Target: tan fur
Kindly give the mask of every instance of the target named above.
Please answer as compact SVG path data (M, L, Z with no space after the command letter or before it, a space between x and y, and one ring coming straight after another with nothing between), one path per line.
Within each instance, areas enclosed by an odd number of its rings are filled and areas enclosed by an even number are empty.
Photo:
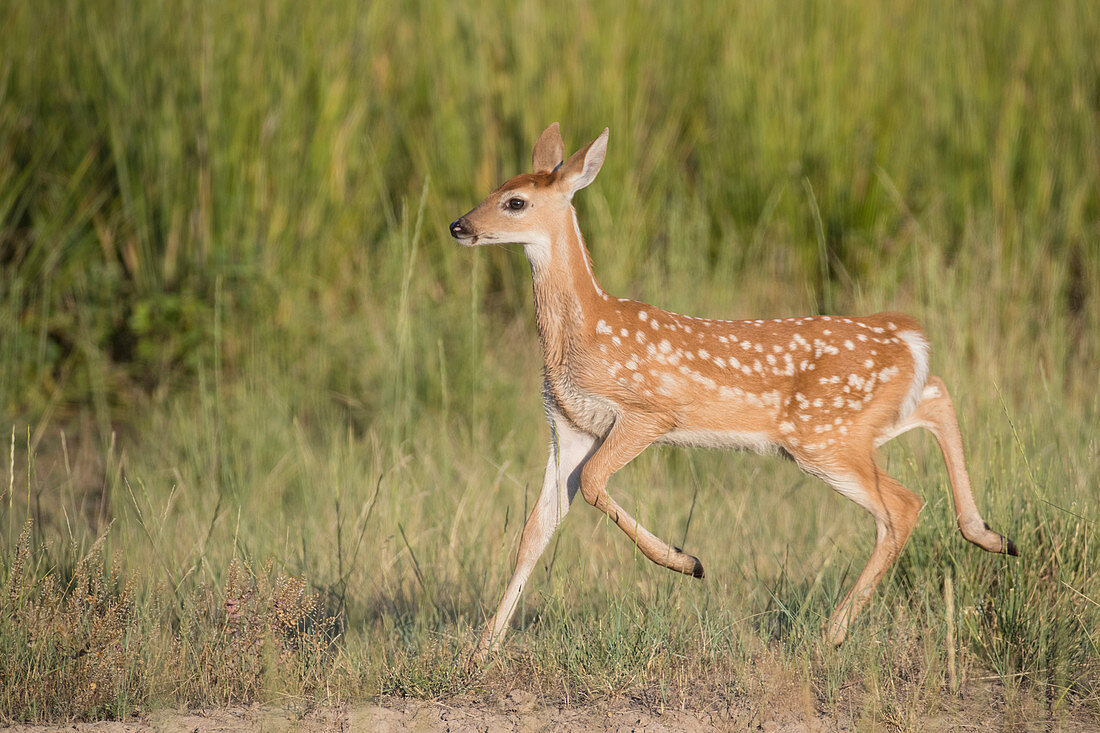
M607 131L562 164L563 147L556 122L541 135L532 156L535 172L514 177L490 194L485 201L452 225L452 234L465 244L522 243L532 267L537 327L545 365L545 399L556 438L566 437L565 451L555 443L541 497L523 533L515 574L478 647L482 658L502 637L526 579L565 511L546 519L549 496L566 509L578 488L587 502L608 514L654 563L702 578L700 561L653 536L620 508L605 491L608 478L652 443L782 452L869 511L877 523L877 542L868 564L825 628L827 637L839 644L849 624L899 554L916 523L922 501L875 464L874 447L915 426L933 431L947 460L959 524L966 538L992 552L1015 552L1010 542L988 529L978 513L972 497L954 411L941 380L928 376L928 343L918 323L906 314L886 313L860 317L828 316L739 321L701 319L668 312L641 302L610 297L598 284L570 201L575 191L591 183L604 159ZM574 481L565 497L562 470ZM520 211L510 208L517 199L524 203Z

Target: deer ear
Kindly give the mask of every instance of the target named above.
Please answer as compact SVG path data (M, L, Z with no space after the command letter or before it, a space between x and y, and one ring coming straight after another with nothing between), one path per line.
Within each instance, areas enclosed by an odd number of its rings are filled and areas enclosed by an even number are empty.
M550 173L562 162L564 155L564 146L560 132L559 124L555 121L543 131L535 145L533 152L533 172L537 174Z
M601 134L593 141L573 154L563 165L561 174L562 180L568 191L570 197L577 191L589 185L597 175L605 159L609 131L606 127Z

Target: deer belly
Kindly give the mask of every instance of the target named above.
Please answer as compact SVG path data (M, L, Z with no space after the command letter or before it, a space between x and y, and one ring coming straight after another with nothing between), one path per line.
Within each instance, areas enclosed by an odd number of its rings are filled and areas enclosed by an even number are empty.
M778 447L767 432L712 429L706 428L678 428L667 433L658 440L659 443L700 448L748 450L764 454L777 452Z

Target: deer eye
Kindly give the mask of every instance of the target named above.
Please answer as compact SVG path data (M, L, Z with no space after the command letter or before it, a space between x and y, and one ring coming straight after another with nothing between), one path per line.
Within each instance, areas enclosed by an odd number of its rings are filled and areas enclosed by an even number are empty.
M526 200L518 197L508 199L505 205L508 209L515 211L522 210L527 204Z

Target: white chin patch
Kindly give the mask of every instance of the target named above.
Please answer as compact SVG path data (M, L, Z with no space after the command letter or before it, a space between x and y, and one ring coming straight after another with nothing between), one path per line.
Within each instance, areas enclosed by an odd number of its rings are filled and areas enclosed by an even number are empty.
M551 243L549 237L540 234L535 236L530 236L529 241L523 242L524 252L532 266L541 267L550 261L551 257Z
M549 246L540 244L529 243L524 245L524 252L532 266L540 267L546 264L550 261L550 250Z

